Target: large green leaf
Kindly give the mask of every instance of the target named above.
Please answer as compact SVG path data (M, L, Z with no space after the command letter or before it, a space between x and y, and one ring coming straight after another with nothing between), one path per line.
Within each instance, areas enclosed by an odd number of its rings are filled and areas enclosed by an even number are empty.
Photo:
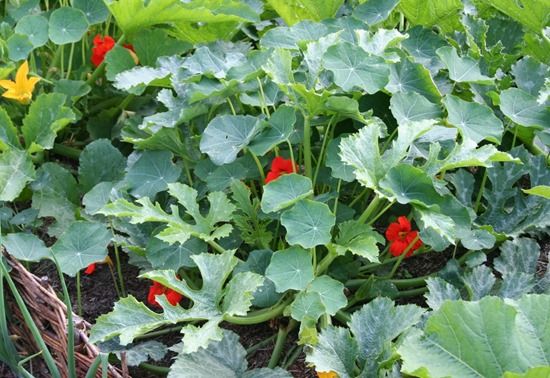
M480 0L480 2L491 5L508 16L518 21L528 28L537 33L541 33L544 27L548 25L548 15L550 11L550 4L544 0L517 1L511 0Z
M162 56L167 56L178 55L188 50L190 46L189 44L170 37L166 31L162 29L144 29L136 33L132 41L133 46L139 59L140 65L155 67L158 58Z
M35 176L35 172L34 165L30 156L25 151L13 149L0 154L0 201L12 201L17 198L28 182L32 181Z
M310 253L299 247L293 247L273 253L270 264L266 270L266 277L273 281L278 292L284 292L289 289L300 290L305 289L310 282L314 279L313 267Z
M246 358L246 351L243 346L239 343L239 336L231 331L224 330L222 340L209 345L206 349L202 348L195 352L188 354L180 353L176 358L170 369L168 376L170 378L183 378L191 376L195 378L209 378L213 376L219 377L236 378L242 377L243 378L267 377L274 378L291 378L290 374L280 368L272 369L264 368L247 370L248 366Z
M0 150L5 151L11 148L21 149L21 145L19 140L18 133L16 128L12 122L7 112L4 108L0 108Z
M467 56L463 57L459 56L455 48L450 46L446 46L438 49L437 54L443 62L448 70L450 79L457 82L470 82L482 84L492 84L492 79L482 74L480 70L480 66L479 62Z
M81 40L88 28L88 21L85 14L79 9L68 7L62 7L54 10L51 14L49 20L49 26L48 31L50 40L58 45L77 42Z
M166 190L169 184L177 181L181 173L181 168L172 162L173 155L168 151L144 151L138 158L129 168L125 180L128 184L131 194L137 197L154 197L156 193Z
M28 35L18 34L14 34L8 38L7 43L8 53L9 59L15 61L26 60L28 56L33 49L33 45L29 39Z
M405 93L410 92L415 92L425 97L432 102L439 102L441 95L431 76L430 72L421 64L417 63L414 63L407 59L402 59L401 61L391 66L390 79L386 87L387 90L394 94L401 92Z
M202 135L200 146L201 151L207 154L215 164L221 165L233 162L236 158L238 153L250 143L260 130L261 126L259 119L251 116L238 116L222 115L215 118L209 123Z
M256 137L249 147L252 152L257 155L262 156L279 144L290 138L290 137L295 130L294 128L296 121L296 112L293 108L283 105L282 105L273 113L269 119L268 127L264 128L262 132Z
M372 262L378 262L379 248L377 244L384 244L385 242L384 238L376 232L369 226L360 223L356 221L346 221L348 222L343 222L338 225L339 232L335 242L336 244L336 250L339 254L344 255L348 251L365 258Z
M313 194L313 190L311 180L307 177L295 173L284 175L264 186L264 191L262 196L261 205L262 211L266 213L275 212L286 208L293 205L297 202L308 197Z
M500 108L505 115L515 122L523 126L546 128L550 123L550 110L546 107L538 103L536 97L518 88L511 88L501 92L500 97Z
M459 18L459 12L463 7L461 0L401 0L398 9L404 13L406 19L410 21L412 25L420 25L430 27L437 25L441 27L444 31L449 32L455 30L460 23Z
M23 120L23 126L21 128L28 151L31 153L53 148L54 143L57 133L70 123L76 120L76 116L72 110L64 105L66 100L64 95L57 93L52 93L48 94L41 94L33 101L26 116Z
M331 241L331 231L335 223L335 216L326 204L316 201L305 199L295 204L291 209L285 211L281 216L281 223L285 228L287 232L286 239L291 245L299 245L305 248L312 248L318 245L324 245Z
M20 260L27 261L37 262L44 258L51 257L50 249L45 246L44 242L35 235L30 233L12 233L5 236L2 244L10 254Z
M72 224L59 238L56 243L52 246L52 252L58 261L62 271L69 276L75 276L78 271L85 268L92 263L103 261L107 255L107 247L111 240L112 234L105 226L101 224L82 221L77 221Z
M85 15L90 25L93 25L101 23L107 20L109 16L109 11L105 3L101 0L72 0L72 6L77 9L81 10Z
M398 5L400 0L368 0L355 8L353 12L353 16L363 21L370 26L373 26L377 24L386 20L389 16L393 9Z
M548 347L550 340L550 330L547 326L549 314L544 308L550 307L550 295L528 295L515 302L505 302L501 299L493 297L486 297L477 302L450 301L443 303L439 309L433 313L427 321L423 331L416 330L408 335L398 350L403 360L403 372L416 377L450 376L457 377L500 377L507 371L520 373L525 372L531 367L548 365L550 360L550 351Z
M448 112L448 122L459 129L463 138L473 140L476 144L483 140L488 140L496 143L500 142L504 129L501 121L496 117L491 109L478 103L465 101L455 96L449 95L443 100Z
M267 0L268 4L279 14L288 25L292 25L300 21L308 19L316 21L320 21L327 18L333 17L340 7L345 2L342 0L328 0L323 3L323 6L321 6L313 0Z
M389 68L382 58L368 54L358 46L343 42L328 48L323 58L323 66L334 74L334 82L344 90L349 91L356 89L361 89L371 94L380 90L388 83L389 77Z
M15 32L19 34L26 35L34 48L40 47L46 44L48 40L48 20L44 17L40 15L27 15L20 19L15 28Z
M86 146L79 158L79 181L83 191L87 192L100 182L108 181L115 182L119 181L124 177L126 165L126 160L120 151L112 145L110 141L106 139L100 139L94 141Z
M423 96L416 92L405 93L399 92L394 94L393 94L390 100L390 108L399 125L406 124L411 122L432 119L436 119L440 118L442 114L440 106L437 105L431 102Z

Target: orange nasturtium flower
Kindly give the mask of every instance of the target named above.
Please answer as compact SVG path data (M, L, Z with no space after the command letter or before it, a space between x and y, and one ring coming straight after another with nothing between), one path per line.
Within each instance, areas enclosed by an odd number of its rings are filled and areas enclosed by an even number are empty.
M7 90L2 94L3 97L15 100L23 104L29 104L32 98L32 93L36 84L41 79L37 77L27 77L29 72L28 62L24 61L17 71L15 81L7 80L0 80L0 87L1 87Z
M333 371L328 371L330 372L317 372L317 374L318 378L338 378L338 374Z

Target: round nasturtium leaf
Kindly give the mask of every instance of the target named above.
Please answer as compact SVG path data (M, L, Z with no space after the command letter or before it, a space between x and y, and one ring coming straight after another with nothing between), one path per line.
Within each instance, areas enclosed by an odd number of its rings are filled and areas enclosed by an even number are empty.
M49 248L45 246L43 241L33 234L20 232L21 233L14 233L6 235L4 239L3 244L9 254L20 260L37 262L43 258L50 257L51 255Z
M34 48L40 47L46 44L48 40L48 20L44 17L40 15L27 15L20 19L15 28L15 31L17 34L26 35L32 44Z
M266 213L275 212L291 206L300 200L308 197L313 194L312 182L309 178L298 174L293 173L291 174L284 175L264 186L264 191L261 202L262 211Z
M302 200L289 210L285 211L281 216L281 222L287 231L286 240L292 245L299 245L305 248L312 248L318 245L323 245L329 243L331 239L331 230L335 223L335 217L326 204L310 200Z
M62 7L52 12L49 22L49 37L51 41L58 45L79 42L87 30L89 25L85 15L81 10L68 7Z
M314 279L313 267L310 253L299 247L292 247L287 249L275 252L272 256L271 261L265 272L265 276L271 280L275 285L277 292L282 293L289 289L300 290L305 289L310 282Z
M103 22L107 20L110 13L108 9L103 0L72 0L72 4L74 8L81 10L85 15L90 25L98 24Z
M8 54L10 60L17 61L26 59L33 48L32 43L26 35L18 34L14 34L7 40Z

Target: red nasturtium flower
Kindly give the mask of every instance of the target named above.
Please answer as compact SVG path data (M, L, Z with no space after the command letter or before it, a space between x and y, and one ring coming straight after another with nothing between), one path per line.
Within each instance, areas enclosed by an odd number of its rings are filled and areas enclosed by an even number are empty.
M93 263L89 265L88 266L84 272L85 274L90 275L94 273L96 269L96 263Z
M410 222L404 215L397 218L397 222L391 223L388 227L385 234L389 242L390 240L390 246L389 251L394 256L400 256L414 240L418 235L418 231L412 231ZM417 240L407 253L406 257L412 256L413 252L422 246L422 241L418 238Z
M99 34L94 37L93 42L92 54L91 58L92 64L96 67L100 65L103 61L107 53L115 46L116 42L112 37L108 36L103 37ZM132 57L137 65L138 60L133 47L131 44L125 44L122 46L129 50Z
M296 172L298 171L298 167L295 163L293 168L292 160L286 159L278 156L273 159L271 166L271 170L268 173L265 180L266 184L276 179L282 175L285 174Z
M170 304L174 306L180 302L183 296L177 292L171 289L166 287L159 282L153 281L149 291L147 299L150 305L157 307L161 307L159 303L156 300L156 296L164 294Z

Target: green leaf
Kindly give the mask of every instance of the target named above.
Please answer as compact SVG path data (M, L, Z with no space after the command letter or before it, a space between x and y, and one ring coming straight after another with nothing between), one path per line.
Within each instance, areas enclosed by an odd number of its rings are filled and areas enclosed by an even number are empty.
M459 57L455 48L450 46L446 46L438 49L437 54L443 62L448 70L450 79L456 82L469 82L483 84L492 84L493 80L491 78L481 74L480 69L479 62L467 56L465 57Z
M320 21L324 19L333 17L343 3L343 0L326 0L321 8L314 0L267 0L268 4L275 10L288 25L292 25L303 20L308 19L316 21Z
M518 238L512 241L506 241L501 248L501 254L495 259L494 264L495 269L501 274L503 281L498 295L507 298L516 298L531 291L535 284L535 275L540 252L540 248L535 240L527 238Z
M292 69L292 56L290 51L285 49L278 48L274 49L270 56L262 67L262 68L268 76L273 82L282 86L289 84L294 82L294 79Z
M370 26L373 26L386 20L397 5L400 0L369 0L356 7L353 11L353 16L361 20Z
M146 248L146 258L151 264L152 268L157 269L172 269L177 270L182 267L196 267L190 256L207 252L207 244L196 238L191 238L183 243L179 243L177 242L171 245L162 241L157 238L151 238Z
M175 362L171 366L168 378L184 378L190 376L197 378L209 378L213 376L222 377L263 378L290 378L291 376L285 371L280 368L272 369L266 369L268 368L247 370L248 365L246 358L246 351L243 346L239 343L239 336L231 331L223 330L223 337L220 341L210 344L206 349L202 348L195 352L189 354L181 353L175 358Z
M114 184L111 182L101 182L95 186L82 197L82 203L85 208L85 212L88 214L93 215L95 214L108 203L111 198L111 194L114 188Z
M26 261L37 262L44 258L47 258L51 256L51 252L45 245L43 241L33 234L19 232L21 233L10 233L5 236L2 244L5 247L9 254L20 260Z
M290 138L295 129L294 128L296 121L296 111L292 108L288 106L282 105L273 113L269 119L268 127L264 128L262 132L254 138L253 142L249 146L250 151L257 155L262 156L279 144Z
M522 189L523 192L528 194L533 195L539 196L548 199L550 199L550 186L548 185L539 185L533 187L529 189Z
M89 264L102 261L107 257L107 247L111 240L112 235L106 227L101 224L82 221L75 222L63 233L52 247L52 252L58 261L62 271L73 278L79 270L86 268Z
M72 110L64 105L66 99L64 95L56 93L41 94L31 104L27 115L23 120L23 126L21 128L28 151L31 153L53 148L54 143L57 133L70 123L76 121L76 116Z
M60 45L77 42L81 40L88 28L88 22L85 14L79 9L68 7L62 7L54 10L51 14L49 20L49 37L52 42L58 45Z
M261 250L255 250L250 252L246 261L238 263L232 274L236 274L242 272L252 272L261 275L265 275L265 272L270 263L273 252L270 250L265 249ZM258 287L254 294L254 298L252 303L255 307L259 307L263 308L272 306L280 299L281 295L276 292L274 283L267 278L265 278L262 286Z
M122 46L116 45L115 47L108 51L106 55L104 60L106 64L106 76L109 81L114 81L119 73L129 70L136 66L134 59L130 53L130 51Z
M514 88L509 88L509 89L502 91L500 95L500 108L504 114L517 124L528 127L535 127L546 128L550 123L550 110L542 105L538 104L536 97L520 89Z
M406 19L410 21L412 25L420 25L431 28L432 26L437 25L446 32L450 32L455 30L460 29L459 13L463 7L461 0L401 0L398 9L404 13Z
M442 114L440 106L437 105L431 102L423 96L416 92L410 92L406 93L398 92L393 94L390 100L390 108L399 125L401 125L412 122L424 120L441 118Z
M525 372L529 367L547 365L549 360L549 353L540 347L549 343L550 331L543 326L548 320L548 312L541 309L550 305L550 297L543 295L527 295L514 304L507 304L501 299L493 297L486 297L476 302L450 301L443 303L439 309L433 313L427 321L423 331L417 330L409 333L398 351L403 360L403 372L418 377L448 376L465 377L500 377L505 371Z
M124 177L126 165L126 160L120 151L112 145L110 141L106 139L98 139L87 145L82 152L79 158L79 166L78 170L79 176L79 182L84 192L88 192L96 185L101 182L107 181L116 182L120 180Z
M349 165L345 164L339 154L339 146L342 139L342 135L331 140L330 141L327 147L326 158L326 166L330 168L332 177L348 182L351 182L355 180L354 169Z
M244 272L235 274L227 286L226 289L222 305L222 311L226 314L234 316L235 315L244 316L252 305L253 295L257 290L257 289L263 285L264 277L258 274L251 272Z
M166 190L169 184L177 181L181 173L181 168L172 162L173 155L168 151L145 151L139 157L129 168L125 180L128 184L131 194L136 197L153 197L159 192Z
M525 374L521 374L509 372L506 372L503 376L503 378L547 378L550 373L550 367L536 367L528 370Z
M550 75L550 68L548 65L541 63L529 56L525 56L514 64L511 71L515 78L515 81L518 88L534 96L538 96L539 92L544 88L545 80Z
M156 313L149 309L142 303L137 301L131 294L126 297L121 299L115 303L113 311L98 317L91 331L90 338L90 342L95 343L99 341L107 340L116 336L120 336L120 343L125 346L134 339L136 335L143 334L169 322L164 319L163 314Z
M33 45L29 39L28 35L18 34L13 34L7 41L9 59L13 61L25 60L33 49Z
M455 96L447 95L443 101L448 111L448 122L459 129L461 134L464 139L469 139L477 143L483 140L488 140L496 143L500 143L504 129L501 121L497 118L489 107L473 102L465 101Z
M161 361L168 351L168 347L162 343L154 340L150 340L127 348L120 347L119 350L111 350L110 353L114 352L119 359L121 359L121 354L125 352L128 366L139 366L141 363L146 362L150 359L157 361ZM102 349L103 352L108 352Z
M182 66L188 70L194 75L204 75L213 76L218 79L224 79L230 69L245 63L246 59L245 53L249 50L249 46L242 43L234 43L217 42L217 43L197 48L192 56L184 60Z
M266 270L266 277L270 279L275 284L277 291L281 293L291 289L296 290L304 290L310 282L314 279L313 267L310 253L299 247L292 247L287 249L273 253L270 264Z
M307 362L315 365L316 372L327 372L332 371L336 373L342 378L349 378L354 376L355 363L358 353L358 348L357 343L350 333L348 329L330 325L323 330L319 336L318 343L312 347L306 357Z
M301 322L305 319L311 319L312 321L316 321L327 311L322 301L319 293L315 292L302 291L298 294L293 302L290 307L291 315L294 319Z
M311 180L307 177L293 173L284 175L264 186L264 192L261 201L261 207L263 212L266 213L276 212L291 206L297 202L308 197L313 194L313 190Z
M89 24L92 25L99 24L107 20L109 16L109 10L102 0L72 0L72 5L73 7L82 11L86 17Z
M388 84L389 76L389 68L382 58L370 55L359 47L346 42L329 47L323 57L323 62L324 68L330 71L334 74L334 82L344 90L349 91L356 89L364 90L370 94L376 93Z
M462 279L463 279L464 283L469 290L471 300L479 300L484 297L488 295L491 291L496 281L496 278L492 272L491 269L484 265L480 265L475 267L469 272L464 275Z
M21 149L21 145L19 139L17 129L12 122L7 112L4 108L0 108L0 150L5 151L13 148L17 149Z
M381 354L388 343L400 334L417 323L424 312L423 309L415 305L406 305L396 306L390 298L379 297L352 314L351 320L348 324L352 333L357 341L360 361L367 361L368 365Z
M429 277L426 281L428 292L429 293L425 294L427 304L431 309L436 310L447 300L458 300L462 298L459 291L456 287L442 279L438 277Z
M156 66L157 59L162 56L168 56L179 55L188 50L192 46L189 44L171 37L170 37L166 31L162 29L145 29L137 32L132 40L132 44L139 59L139 63L144 66Z
M15 27L15 31L17 34L26 35L31 43L33 48L41 47L47 43L48 39L48 20L44 17L40 15L27 15L20 19Z
M246 167L241 164L237 161L235 162L216 167L213 171L209 172L206 181L208 189L212 191L222 191L226 189L231 186L235 182L239 182L247 177L248 172Z
M349 251L356 255L366 258L371 262L378 262L379 248L377 244L385 244L384 238L372 229L372 227L365 225L353 220L349 221L343 222L338 225L339 232L335 242L336 244L336 251L342 255Z
M402 59L401 61L395 64L391 65L389 80L386 89L393 94L401 92L415 92L427 98L429 101L438 103L440 101L441 95L431 76L430 72L422 65L418 63L414 63L407 59Z
M281 223L287 231L286 238L289 244L293 245L297 244L305 248L312 248L318 245L324 245L331 241L331 231L335 223L335 217L329 208L326 204L315 201L304 199L295 204L290 210L286 210L281 216Z
M326 313L332 316L334 316L338 311L346 306L348 302L344 292L344 286L341 282L334 279L327 275L323 275L315 278L309 285L307 288L307 293L315 293L319 294L321 302L323 305Z
M405 50L409 52L410 55L414 57L416 62L423 64L434 76L443 66L436 52L438 48L442 47L447 45L444 39L438 34L434 33L431 29L416 26L406 31L410 38L403 40L401 44Z
M483 3L491 5L511 18L518 21L526 27L537 33L540 33L548 23L547 15L548 13L548 2L541 0L523 1L519 3L513 0L479 0Z
M240 116L222 115L214 118L208 125L202 135L200 146L201 152L206 153L216 165L221 165L233 162L236 158L238 153L249 144L259 131L261 126L259 119L251 116Z
M321 23L312 22L308 20L304 20L289 27L283 26L276 27L269 30L263 35L260 41L263 48L278 48L296 50L310 42L318 41L321 37L326 36L329 32L327 27Z
M35 172L34 165L29 155L25 151L13 149L15 150L4 151L0 156L0 201L12 201L17 198L28 182L32 181L35 176Z
M441 197L435 189L431 179L422 169L406 164L400 164L389 170L386 176L380 182L380 188L389 196L396 199L399 203L403 204L412 203L426 206L438 201Z

